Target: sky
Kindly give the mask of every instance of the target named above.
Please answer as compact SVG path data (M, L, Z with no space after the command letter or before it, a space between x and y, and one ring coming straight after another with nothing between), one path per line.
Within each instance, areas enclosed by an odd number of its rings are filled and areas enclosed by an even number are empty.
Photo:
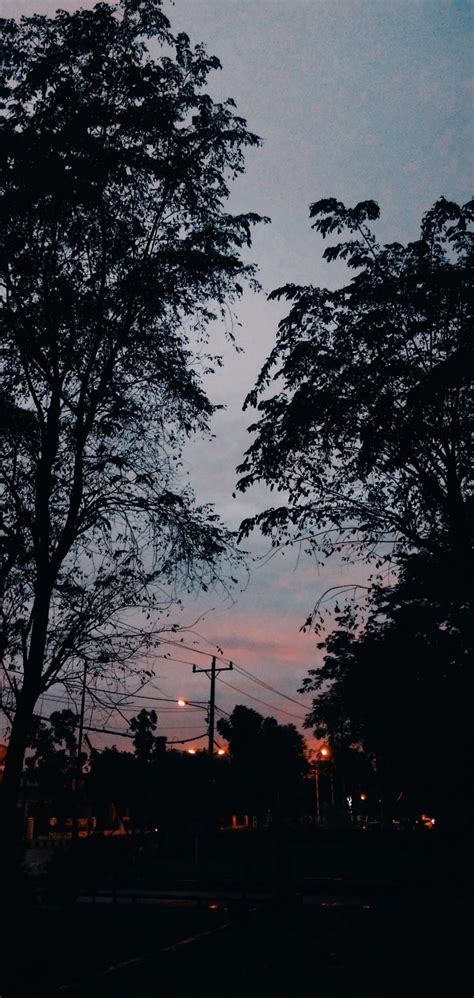
M229 208L271 216L272 224L258 227L249 258L258 262L262 294L246 293L238 307L240 354L226 342L221 326L211 330L211 345L224 355L226 365L207 386L214 401L227 407L213 418L213 441L193 441L185 451L186 468L200 501L212 502L230 528L276 500L259 487L235 499L236 469L250 440L247 428L253 416L241 406L274 342L277 324L285 311L284 305L265 301L268 291L290 281L334 286L347 278L343 267L322 262L323 242L310 228L308 206L318 198L334 196L351 206L362 199L374 198L381 207L380 239L405 241L417 237L420 218L440 195L462 202L472 196L472 163L473 5L457 0L263 0L167 0L162 4L174 31L185 30L193 42L202 42L222 62L222 70L214 74L209 87L216 100L232 96L251 130L263 138L263 147L248 152L246 173L234 185ZM293 551L262 557L269 547L257 536L246 546L254 557L245 589L226 599L220 593L186 604L181 623L206 614L183 640L196 653L168 648L173 657L202 666L217 644L228 657L276 689L307 704L296 692L305 673L320 661L315 636L299 631L314 603L330 586L367 580L364 566L319 565ZM306 710L244 678L241 673L224 674L217 684L217 703L229 712L237 701L300 727ZM207 677L192 674L190 665L157 657L154 695L207 700ZM205 728L199 712L159 711L159 731L173 738L190 738ZM53 12L58 4L49 0L3 0L2 16ZM61 7L72 11L78 4L63 0ZM99 734L94 743L106 744ZM223 685L230 681L239 691Z

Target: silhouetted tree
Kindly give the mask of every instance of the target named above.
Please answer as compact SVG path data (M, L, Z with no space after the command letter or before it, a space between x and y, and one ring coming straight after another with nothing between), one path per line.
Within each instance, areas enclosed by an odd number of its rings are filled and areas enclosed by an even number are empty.
M32 727L28 744L33 753L26 759L26 769L37 776L43 789L51 789L52 786L64 788L65 784L70 784L73 777L77 772L77 745L76 730L78 722L77 714L68 709L52 712L48 723L36 718Z
M115 748L91 752L90 771L87 775L87 788L96 813L106 822L110 820L111 804L119 817L130 815L130 827L133 831L159 828L161 837L172 850L174 837L182 843L183 834L192 846L191 828L197 821L203 826L213 816L230 814L228 763L222 759L210 761L205 751L192 755L172 749L165 751L163 746L157 750L150 749L146 759L136 753L119 751Z
M73 790L77 795L78 764L83 765L88 757L83 753L78 761L76 731L78 723L78 716L69 709L52 712L48 722L35 716L28 742L29 753L25 761L26 772L35 782L39 798L39 821L44 814L49 818L53 815L68 818L76 812L77 796L73 800Z
M136 758L141 762L148 763L165 749L166 743L166 738L154 734L157 724L157 713L153 710L142 709L137 716L130 719L129 725L131 730L134 734L133 741Z
M256 435L242 466L241 490L260 480L287 492L286 504L265 511L240 526L244 536L257 524L276 543L298 540L324 556L337 552L346 562L359 556L394 562L401 574L398 585L369 589L369 622L361 634L345 613L337 615L339 625L323 644L327 655L322 668L311 673L304 690L318 692L309 725L338 745L339 756L361 741L384 769L384 784L393 790L439 779L428 757L445 730L460 738L461 770L465 772L470 750L466 740L467 661L468 627L472 625L474 504L473 491L473 444L472 239L473 203L460 206L441 198L423 218L418 242L378 245L370 223L379 219L379 207L370 200L349 209L334 199L321 200L310 207L315 229L323 236L345 232L349 237L324 251L325 260L343 260L356 274L338 290L290 285L273 292L272 298L285 298L293 304L280 324L277 341L246 404L258 405L259 421L250 428ZM267 396L272 379L278 382L278 393Z
M234 807L238 811L264 817L270 809L274 817L292 817L300 812L303 796L303 778L309 767L304 753L305 747L304 740L293 724L281 725L272 717L264 717L257 712L242 705L237 705L228 719L220 718L217 725L218 732L228 741L234 781Z
M326 738L342 753L358 745L375 764L379 788L389 807L409 810L431 810L445 821L468 823L473 814L472 771L474 744L471 719L472 662L474 657L474 613L471 595L460 580L446 574L446 562L426 554L404 559L399 580L393 587L375 587L370 598L368 619L361 629L347 608L337 614L337 628L318 646L326 651L322 667L310 671L301 692L316 692L313 709L305 723L320 737Z
M214 408L200 382L215 363L203 353L207 323L225 310L255 271L239 257L257 215L232 215L223 208L230 180L243 171L243 148L259 143L230 101L216 104L204 90L209 72L220 64L183 34L173 37L159 0L123 0L117 5L101 3L89 10L3 21L2 156L2 385L1 506L5 536L16 541L4 588L5 669L15 709L3 784L4 813L13 818L25 747L37 699L54 681L64 681L82 658L91 661L97 674L130 659L159 614L196 582L206 587L216 578L217 564L229 551L229 539L210 508L196 506L192 493L176 476L182 441L194 431L205 431Z
M87 794L90 799L94 814L98 817L99 827L109 827L112 819L121 820L126 815L134 816L138 802L141 788L137 776L137 759L133 753L126 751L120 751L114 746L101 750L93 749L90 754L89 771L87 775Z
M241 467L241 490L261 481L285 491L289 497L281 507L268 509L241 525L244 536L256 525L276 541L298 539L328 555L336 551L346 557L379 555L382 541L393 552L422 551L456 560L456 572L472 586L474 515L472 467L474 354L472 339L472 240L473 202L461 207L442 198L423 216L420 239L405 246L398 243L379 245L370 224L379 217L379 207L372 201L361 202L351 210L331 197L310 206L315 229L324 237L345 231L350 237L324 251L326 261L344 260L355 273L350 282L334 291L321 287L288 285L273 292L270 297L292 302L288 315L280 322L277 341L246 404L258 406L259 419L250 429L256 436ZM277 393L267 397L271 380L277 380Z

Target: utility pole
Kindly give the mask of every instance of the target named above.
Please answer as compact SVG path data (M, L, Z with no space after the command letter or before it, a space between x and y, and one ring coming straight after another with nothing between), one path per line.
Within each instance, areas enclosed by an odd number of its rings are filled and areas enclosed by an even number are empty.
M77 761L78 777L80 778L82 770L81 761L82 748L84 725L85 701L86 691L87 669L87 659L84 659L84 665L82 689L80 718L77 754Z
M212 758L214 751L214 738L215 716L215 685L216 677L220 672L233 670L233 664L231 661L229 666L216 668L216 657L213 655L210 669L199 669L193 663L193 673L205 673L210 679L210 695L209 706L208 729L208 755Z
M72 832L72 837L77 840L79 833L79 799L82 770L81 760L84 729L85 699L86 695L87 667L87 659L84 659L84 667L82 684L81 707L79 722L79 730L75 769L77 774L73 777L72 786L74 794L74 812Z
M319 765L317 760L315 763L315 780L316 802L316 818L319 825L320 819L320 798L319 775Z

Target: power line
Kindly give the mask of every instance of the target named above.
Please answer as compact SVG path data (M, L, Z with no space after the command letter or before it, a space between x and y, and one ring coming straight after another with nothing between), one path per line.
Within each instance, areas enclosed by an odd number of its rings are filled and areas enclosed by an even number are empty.
M116 690L110 690L100 687L89 688L90 695L92 695L96 692L105 693L109 696L116 696L121 697L124 699L139 699L148 701L172 703L176 704L179 698L177 697L157 697L152 695L133 693L135 692L123 692Z
M113 735L120 737L125 737L130 739L134 738L134 734L125 733L118 730L108 729L91 726L84 726L84 730L92 731L98 733ZM196 741L201 739L207 737L207 732L198 736L182 739L167 740L167 745L176 744L184 744L192 741Z
M89 694L92 698L97 693L104 693L108 696L116 696L125 700L138 699L147 701L170 703L176 704L179 698L175 697L169 698L150 695L120 692L97 687L87 689ZM73 697L67 694L64 696L48 694L43 694L42 699L67 703L73 701ZM198 701L186 700L186 705L188 705L193 709L201 709ZM174 708L169 708L165 707L161 708L161 712L176 710L178 712L184 709L178 706ZM121 704L122 707L133 707L133 704ZM106 708L110 707L114 708L114 704L107 704Z
M193 673L204 673L210 678L210 693L208 719L208 753L211 758L214 752L214 737L215 709L216 705L215 700L215 682L221 671L232 671L233 667L232 661L228 666L222 666L216 669L216 656L212 656L212 663L210 669L198 669L193 663Z
M311 710L311 707L292 697L278 690L258 677L254 676L251 672L239 666L234 666L236 670L246 678L250 679L257 684L270 691L301 707L303 709Z
M104 728L88 725L83 725L83 731L92 731L98 733L133 739L136 735L118 730ZM192 741L196 741L208 736L206 731L205 733L198 736L194 736L189 738L183 739L166 740L166 745L177 744L184 744ZM38 719L51 723L49 718L47 718L40 714L33 715Z
M219 678L220 683L232 689L236 692L243 696L251 699L277 712L282 713L300 722L303 721L301 717L293 714L283 708L280 708L270 704L251 694L246 692Z
M311 706L304 704L258 677L249 670L234 663L234 669L240 673L242 677L251 681L268 691L298 706L305 712L311 710ZM105 693L109 696L119 696L125 699L139 699L152 702L176 702L176 698L158 697L144 694L122 693L101 688L96 688L97 692ZM267 702L230 684L220 680L222 682L234 691L263 705L274 711L282 713L301 722L303 718ZM160 644L167 644L177 648L182 648L194 654L208 656L209 653L187 645L180 641L173 641L169 639L161 640ZM180 659L171 655L164 654L156 656L166 661L174 662L185 665L192 666L195 664L188 660ZM232 661L219 654L219 661L230 663ZM94 691L90 690L91 697Z
M221 654L221 650L218 645L213 644L218 653L217 657L219 661L227 663L227 665L233 664L235 669L239 671L246 677L279 696L302 707L302 709L311 710L311 706L303 704L274 687L266 683L249 670L235 664L235 660L230 660ZM185 644L182 640L180 641L159 637L158 640L158 646L163 645L169 645L176 648L188 651L195 655L210 656L209 651L203 651L198 648ZM167 661L174 661L182 664L193 665L194 663L184 660L173 658L170 655L159 655L155 656L161 658ZM154 634L160 635L164 632L151 632L151 636ZM128 625L133 630L140 630L132 625ZM265 704L273 709L279 709L267 704Z
M169 640L163 640L158 643L161 644L169 644L174 647L181 648L190 652L193 654L199 654L209 658L211 653L202 651L194 647L187 646L183 643ZM228 663L226 664L231 664L231 660L219 654L219 660Z
M219 655L218 661L229 663L232 661L235 670L241 672L243 676L258 684L279 696L307 710L311 710L311 706L307 705L265 682L250 671L236 664L234 660L227 659L223 656ZM166 641L161 643L173 645L175 647L180 647L197 654L208 655L209 653L192 648L179 642ZM172 661L183 664L192 665L193 663L166 655L157 655L161 658L167 661Z
M163 661L177 663L191 666L194 664L190 661L176 658L170 655L165 654L163 655L155 655Z
M88 690L92 697L95 691L105 693L109 696L116 696L128 699L140 699L148 702L177 703L177 698L156 697L151 695L141 694L127 694L96 687L95 690ZM250 698L274 711L282 713L301 722L303 718L259 698L221 679L220 681L241 695ZM249 673L240 667L235 667L236 671L242 674L244 678L250 678L263 688L275 693L296 704L304 710L304 706L297 701L277 690L273 687ZM63 698L45 694L44 699L53 700L64 703L70 703L72 698ZM162 707L161 713L174 711L179 712L184 708L168 708ZM134 704L120 704L123 709L135 709ZM201 709L194 706L195 702L187 700L190 709ZM106 704L105 709L109 707L113 710L118 708L112 704ZM226 714L221 707L216 708Z

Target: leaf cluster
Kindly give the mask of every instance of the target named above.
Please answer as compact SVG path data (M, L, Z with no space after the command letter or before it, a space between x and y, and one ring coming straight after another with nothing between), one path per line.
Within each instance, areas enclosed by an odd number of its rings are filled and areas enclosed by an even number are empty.
M185 33L174 36L158 0L124 0L116 5L99 3L92 9L2 21L2 159L1 163L2 249L0 506L7 558L2 562L7 666L30 677L29 701L60 675L68 663L104 644L110 666L114 633L116 658L128 659L138 639L125 636L117 615L136 609L138 630L147 615L160 613L196 584L209 587L233 556L233 542L210 507L197 505L180 463L183 443L193 432L205 433L214 408L203 387L202 375L214 362L205 355L206 327L211 320L227 312L255 271L240 259L258 215L228 213L225 204L232 180L244 170L244 150L260 142L236 113L233 101L214 102L205 89L208 77L220 64L199 45L193 48Z
M423 219L419 240L408 244L379 244L370 223L379 218L378 206L370 200L350 209L332 198L311 205L314 228L324 237L345 232L347 239L324 250L326 261L341 259L355 272L350 281L334 291L321 287L288 285L273 292L270 297L290 301L290 310L280 323L276 343L246 404L258 409L258 419L249 427L254 438L239 469L241 491L260 481L289 495L288 503L265 510L240 526L244 537L256 525L273 538L313 538L312 546L328 555L336 551L349 560L358 553L367 558L380 551L381 542L395 545L395 550L423 550L435 553L441 547L456 548L464 565L472 558L474 519L472 442L473 438L472 249L473 202L459 206L441 197Z

